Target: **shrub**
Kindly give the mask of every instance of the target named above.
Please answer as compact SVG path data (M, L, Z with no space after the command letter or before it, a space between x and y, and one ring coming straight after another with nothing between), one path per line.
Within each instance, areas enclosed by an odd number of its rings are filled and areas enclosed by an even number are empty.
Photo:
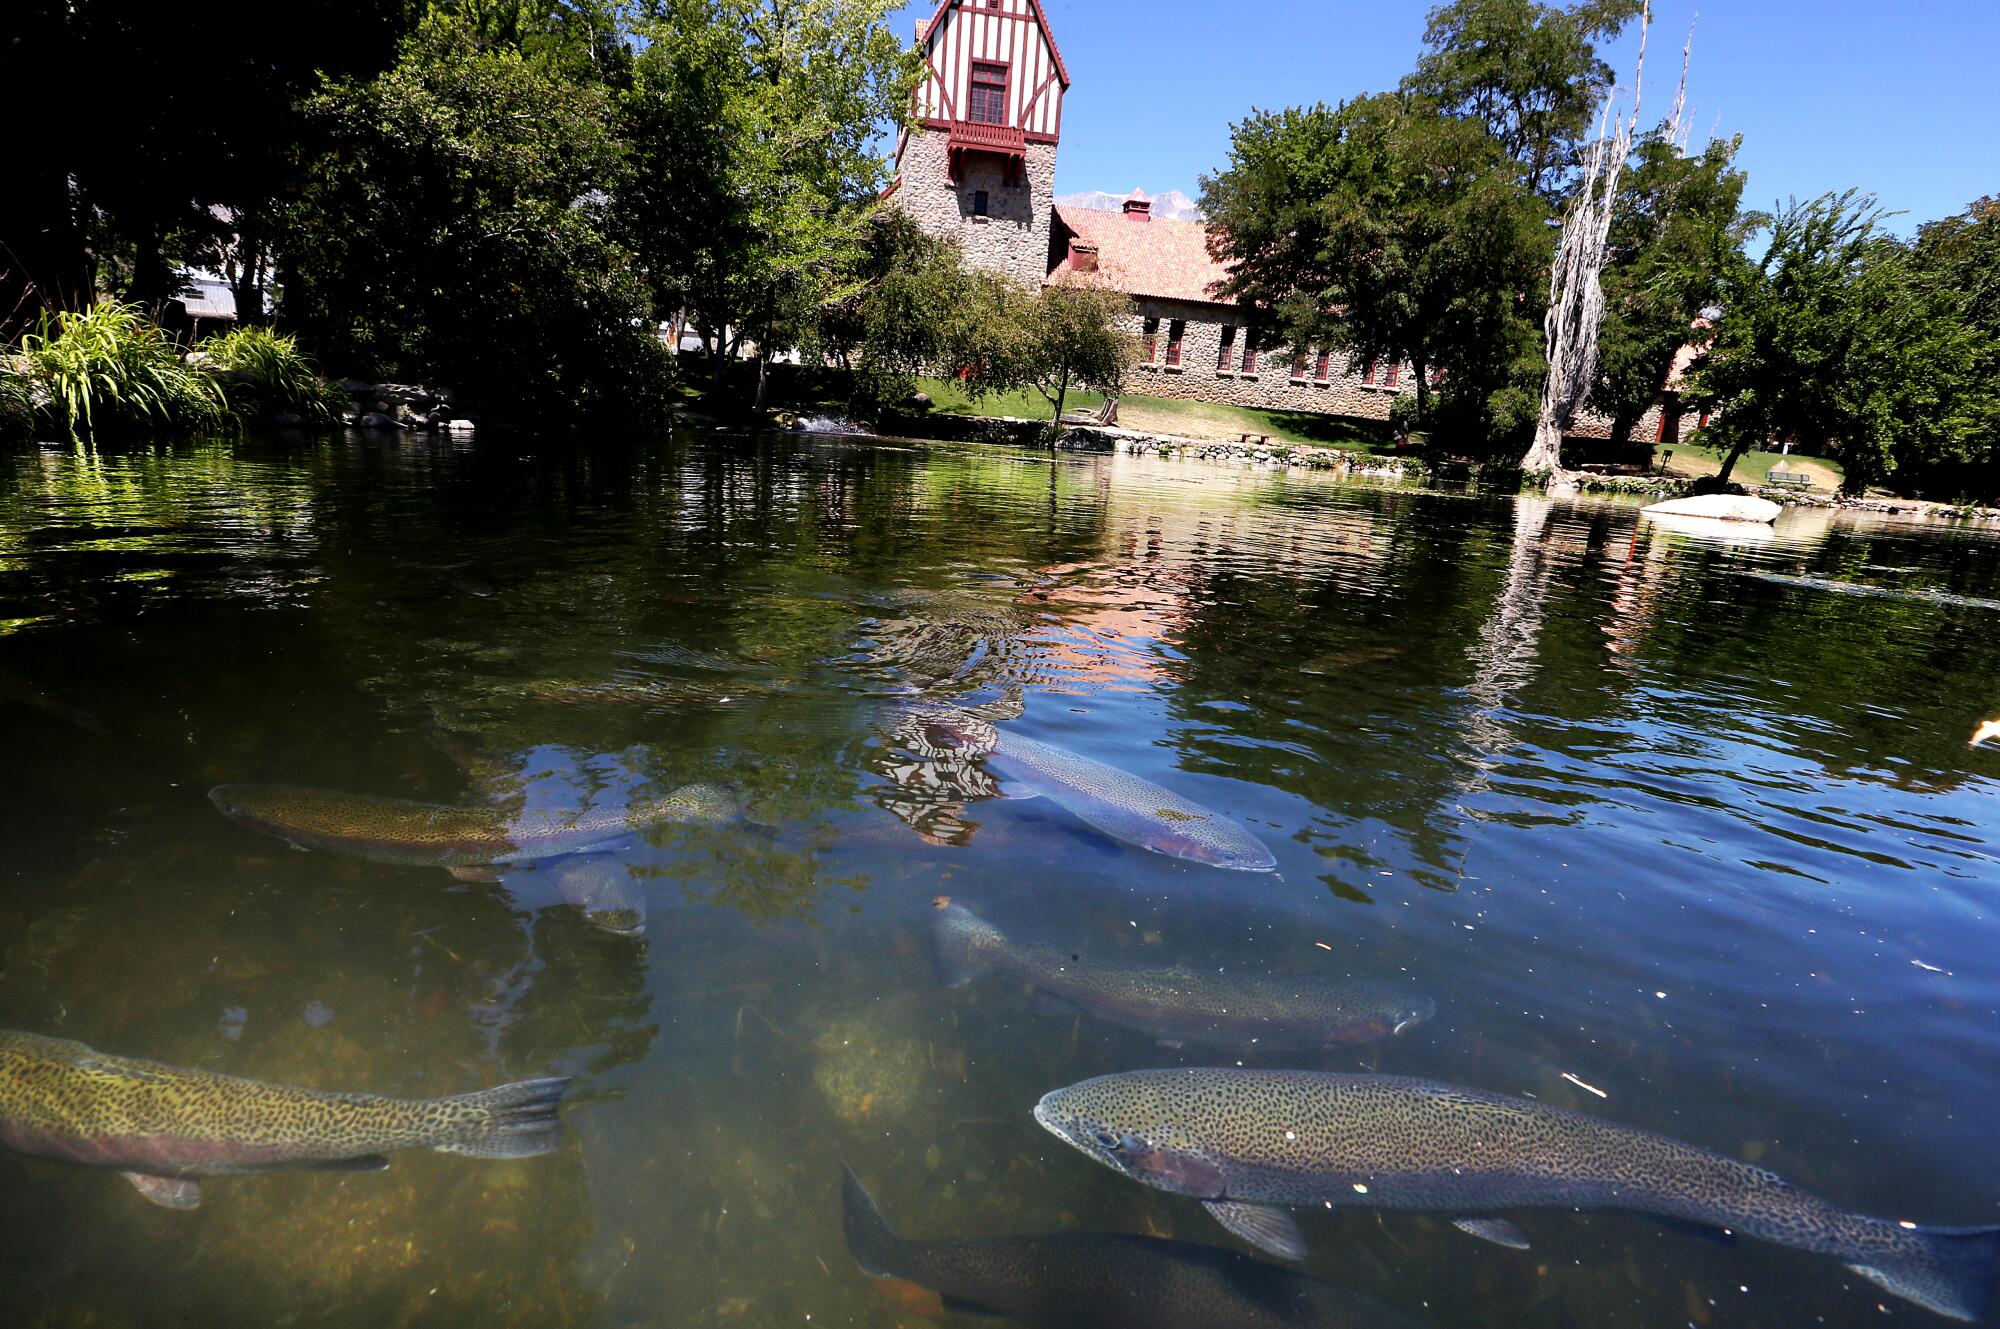
M201 342L200 349L209 367L222 372L222 389L239 415L268 417L288 413L312 423L330 424L339 422L348 407L345 396L324 384L312 359L298 348L295 338L256 326L243 326Z
M111 433L180 431L219 426L230 418L230 406L213 377L184 363L172 339L135 307L107 300L82 311L43 312L35 332L24 335L20 343L31 373L47 390L46 414L73 438Z
M0 361L0 445L28 442L33 438L34 415L29 379L5 363Z

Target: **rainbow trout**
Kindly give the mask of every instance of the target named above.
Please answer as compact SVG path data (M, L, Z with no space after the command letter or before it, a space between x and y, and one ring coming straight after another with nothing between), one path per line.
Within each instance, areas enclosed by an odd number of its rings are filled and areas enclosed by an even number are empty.
M466 869L519 863L615 847L632 834L668 822L721 824L739 813L734 796L715 785L690 785L658 798L578 808L526 808L513 813L490 807L459 807L294 786L233 784L214 787L209 799L226 815L247 826L301 846L384 863Z
M951 751L984 757L988 772L1017 790L1043 796L1109 837L1166 855L1229 869L1263 872L1276 868L1276 859L1263 843L1235 821L1129 772L1033 739L1001 731L982 719L943 707L912 707L904 734L935 728L953 741Z
M1860 1276L1939 1314L1968 1321L1983 1315L1990 1302L2000 1227L1928 1227L1854 1214L1798 1189L1774 1173L1655 1133L1528 1100L1409 1077L1191 1067L1107 1075L1051 1092L1033 1110L1038 1123L1092 1159L1156 1189L1197 1198L1226 1228L1249 1243L1284 1258L1304 1258L1304 1239L1283 1206L1362 1207L1446 1213L1467 1233L1523 1249L1526 1237L1494 1212L1526 1207L1639 1213L1727 1240L1739 1233L1839 1259Z
M1036 1329L1373 1329L1417 1329L1413 1321L1384 1306L1324 1282L1229 1251L1189 1243L1126 1235L1066 1234L915 1242L895 1233L852 1171L844 1169L843 1227L850 1254L865 1274L914 1283L938 1292L947 1314L1002 1315Z
M548 1152L558 1144L557 1105L570 1082L567 1077L535 1079L450 1097L420 1101L306 1089L99 1053L80 1042L0 1030L0 1144L25 1154L119 1171L152 1202L176 1209L194 1209L202 1197L197 1177L293 1169L372 1171L388 1167L386 1152L421 1148L487 1159L528 1157Z
M1190 1043L1287 1051L1363 1042L1398 1034L1436 1013L1432 998L1387 983L1332 977L1229 973L1086 959L1065 949L1016 943L959 904L946 904L935 914L933 938L939 977L947 986L960 986L980 972L997 969L1110 1022L1141 1031L1172 1047Z

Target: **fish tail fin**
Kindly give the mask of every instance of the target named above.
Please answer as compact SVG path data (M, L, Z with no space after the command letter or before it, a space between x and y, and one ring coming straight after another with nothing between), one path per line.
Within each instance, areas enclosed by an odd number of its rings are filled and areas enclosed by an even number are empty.
M1992 1304L1996 1267L2000 1262L2000 1227L1914 1227L1883 1221L1882 1226L1891 1230L1887 1250L1880 1246L1848 1264L1848 1268L1893 1293L1941 1315L1967 1321L1982 1319Z
M872 1197L849 1166L843 1162L842 1219L844 1236L851 1256L862 1271L873 1278L897 1278L896 1270L904 1241L890 1226Z
M991 967L991 961L986 952L1005 945L1006 938L998 929L961 905L948 904L938 909L933 925L933 958L939 984L946 987L960 987Z
M529 1157L549 1152L558 1146L560 1125L556 1108L572 1081L570 1077L551 1077L523 1081L438 1100L432 1105L442 1110L448 1124L444 1140L431 1146L442 1152L489 1159Z

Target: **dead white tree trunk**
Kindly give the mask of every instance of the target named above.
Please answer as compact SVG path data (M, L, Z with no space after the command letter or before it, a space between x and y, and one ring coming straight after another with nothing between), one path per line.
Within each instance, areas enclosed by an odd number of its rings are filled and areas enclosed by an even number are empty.
M1595 368L1604 301L1600 279L1620 180L1630 153L1640 111L1646 39L1651 25L1649 4L1642 10L1642 31L1630 116L1613 119L1614 92L1608 93L1600 118L1600 132L1584 156L1584 178L1564 217L1558 251L1552 264L1545 332L1548 366L1534 440L1521 465L1525 474L1542 476L1549 489L1572 488L1574 481L1561 462L1561 442L1588 391Z

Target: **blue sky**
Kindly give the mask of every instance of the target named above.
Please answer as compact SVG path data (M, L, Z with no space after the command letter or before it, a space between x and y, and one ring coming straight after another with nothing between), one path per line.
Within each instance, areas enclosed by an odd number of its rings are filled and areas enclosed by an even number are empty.
M1904 215L1891 223L1897 230L1961 210L1977 196L2000 193L2000 115L1992 91L2000 42L2000 0L1657 0L1646 91L1649 123L1670 108L1683 36L1698 9L1689 94L1698 142L1711 130L1745 136L1739 163L1748 171L1747 205L1767 208L1783 198L1859 186ZM1226 162L1229 125L1251 110L1339 99L1394 86L1418 53L1429 0L1145 0L1045 0L1046 11L1075 83L1066 101L1056 191L1178 189L1198 197L1198 177ZM1629 81L1637 25L1607 55ZM937 5L917 0L895 20L905 35Z

